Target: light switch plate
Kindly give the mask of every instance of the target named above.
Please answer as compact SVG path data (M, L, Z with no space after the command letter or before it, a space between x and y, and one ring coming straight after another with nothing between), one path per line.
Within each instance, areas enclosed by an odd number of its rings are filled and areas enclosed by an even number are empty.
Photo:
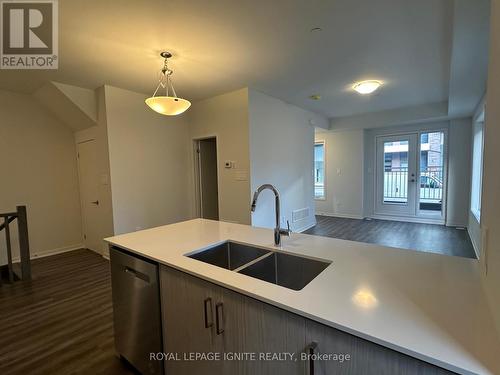
M234 174L234 179L237 181L247 181L248 179L248 172L245 170L236 170Z
M106 174L101 174L100 176L101 184L104 185L109 185L109 176Z

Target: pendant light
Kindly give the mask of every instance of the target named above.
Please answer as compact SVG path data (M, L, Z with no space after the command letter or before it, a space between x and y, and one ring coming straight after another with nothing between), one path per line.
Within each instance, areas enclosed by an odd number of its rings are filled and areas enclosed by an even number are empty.
M161 71L158 85L152 97L145 100L145 103L153 110L161 114L169 116L179 115L187 110L192 105L187 99L178 98L172 83L171 76L173 72L172 70L168 68L168 58L172 57L171 52L163 52L159 55L164 58L164 65ZM160 88L160 87L165 89L165 96L155 96ZM173 96L169 96L170 89Z

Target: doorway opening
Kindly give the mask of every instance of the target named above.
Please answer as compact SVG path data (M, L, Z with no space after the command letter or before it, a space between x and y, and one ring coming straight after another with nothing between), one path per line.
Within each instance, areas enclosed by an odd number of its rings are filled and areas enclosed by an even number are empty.
M207 138L194 140L195 168L195 176L197 216L203 218L215 220L219 220L218 183L218 168L217 141L216 137Z
M376 198L375 212L380 215L391 215L419 219L423 221L438 223L444 223L446 203L446 164L445 131L421 131L423 132L377 137Z

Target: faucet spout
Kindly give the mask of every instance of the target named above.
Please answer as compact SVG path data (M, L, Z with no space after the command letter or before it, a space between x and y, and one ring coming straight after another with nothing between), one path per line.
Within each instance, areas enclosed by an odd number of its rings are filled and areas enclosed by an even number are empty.
M251 205L251 212L255 212L257 201L260 194L263 190L269 189L274 193L275 197L275 221L276 225L274 231L274 242L276 246L281 246L281 235L286 235L288 236L290 232L289 228L285 230L286 229L281 229L280 224L280 195L278 189L274 186L270 184L263 184L255 191L253 197Z

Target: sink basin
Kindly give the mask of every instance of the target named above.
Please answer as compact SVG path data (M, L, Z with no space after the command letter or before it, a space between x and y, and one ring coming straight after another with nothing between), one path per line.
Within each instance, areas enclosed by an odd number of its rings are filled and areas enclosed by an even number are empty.
M234 270L266 254L270 253L270 251L261 248L229 241L228 241L203 251L188 255L188 257L223 268Z
M331 264L330 262L322 261L288 254L279 252L273 252L272 254L250 265L239 270L238 272L258 279L272 283L294 290L301 290Z
M228 241L204 250L190 254L186 254L187 257L240 273L252 277L271 283L279 285L294 290L301 290L331 264L331 262L313 259L301 256L275 251L265 249L246 244Z

